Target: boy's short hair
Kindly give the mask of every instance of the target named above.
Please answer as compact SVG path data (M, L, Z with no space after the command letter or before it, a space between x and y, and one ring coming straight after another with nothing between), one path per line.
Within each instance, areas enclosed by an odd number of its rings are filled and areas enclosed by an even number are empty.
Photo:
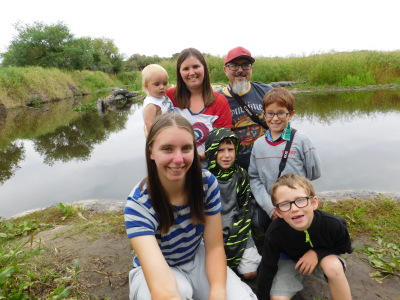
M277 189L281 186L286 186L292 189L295 189L299 187L303 189L306 192L307 196L315 196L315 190L311 182L311 181L304 177L297 174L291 173L283 175L272 185L270 192L271 199L273 204L275 205L276 204L276 200L275 195Z
M239 142L236 138L231 137L227 137L227 138L222 139L220 143L219 144L219 145L224 144L232 144L236 146Z
M287 89L280 87L276 87L278 88L274 88L265 94L263 98L263 110L265 110L267 106L271 104L276 103L287 108L290 112L294 110L294 106L295 98L292 93L290 93Z
M155 64L149 64L151 65L147 65L142 71L142 86L144 90L146 90L145 85L147 84L151 77L151 75L155 73L155 72L159 72L164 73L168 78L168 74L167 72L161 65Z

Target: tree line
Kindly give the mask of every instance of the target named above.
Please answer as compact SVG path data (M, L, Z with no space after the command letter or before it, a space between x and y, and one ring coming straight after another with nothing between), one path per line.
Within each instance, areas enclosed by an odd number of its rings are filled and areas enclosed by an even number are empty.
M11 40L6 52L0 54L2 59L0 67L14 67L37 66L48 68L54 68L70 70L84 70L99 71L116 74L122 72L128 72L136 70L141 70L147 65L153 63L158 63L166 58L155 56L147 56L135 54L126 59L111 39L86 37L76 38L74 36L63 22L58 22L54 24L47 24L37 21L32 24L26 24L19 22L13 25L18 34Z

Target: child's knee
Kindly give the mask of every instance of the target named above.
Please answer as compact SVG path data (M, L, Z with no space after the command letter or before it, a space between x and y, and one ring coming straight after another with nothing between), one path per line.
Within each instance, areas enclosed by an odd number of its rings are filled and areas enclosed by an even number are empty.
M344 276L344 268L343 264L339 258L334 255L330 255L323 258L320 263L321 268L323 272L328 279L333 278L341 277Z

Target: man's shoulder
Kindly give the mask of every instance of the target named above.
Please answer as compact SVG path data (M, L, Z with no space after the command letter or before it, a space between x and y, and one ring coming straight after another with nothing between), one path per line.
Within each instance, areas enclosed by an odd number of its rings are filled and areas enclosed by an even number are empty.
M274 88L269 84L264 83L256 81L251 81L252 86L254 87L264 89L262 90L268 91Z
M231 97L231 95L228 90L227 86L223 87L220 88L215 92L226 97Z

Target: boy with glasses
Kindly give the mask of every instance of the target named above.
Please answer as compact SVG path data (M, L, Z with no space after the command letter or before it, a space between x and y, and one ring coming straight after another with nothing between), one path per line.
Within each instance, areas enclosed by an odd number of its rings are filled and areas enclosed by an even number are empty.
M251 190L258 204L268 215L271 220L274 220L277 216L276 212L273 207L269 193L271 186L277 179L280 173L279 167L282 160L282 154L285 152L286 144L292 142L282 175L288 173L295 173L312 180L319 178L321 174L321 167L320 160L315 147L311 141L303 131L296 131L291 142L292 130L290 122L295 112L294 107L295 98L289 91L283 88L274 88L265 95L263 101L263 108L266 121L269 128L264 136L260 137L254 144L250 159L249 174Z
M243 148L238 154L237 163L246 170L248 170L252 147L257 138L264 135L266 129L258 123L254 122L250 116L245 112L241 106L235 99L231 93L231 90L240 97L261 121L261 123L265 123L262 107L262 100L266 92L272 89L271 85L258 82L250 81L255 60L251 55L250 51L242 47L236 47L229 51L224 61L224 71L229 81L229 86L217 91L226 97L228 101L232 115L232 131L240 138Z
M328 281L330 293L333 300L351 300L351 291L345 273L346 265L345 260L338 255L345 253L349 253L353 251L345 219L318 210L318 199L315 195L314 187L309 180L296 174L285 174L274 183L271 189L271 196L274 208L279 218L271 223L266 233L261 264L259 272L257 296L259 300L275 299L284 300L289 300L299 291L303 289L302 282L304 275L313 275Z

